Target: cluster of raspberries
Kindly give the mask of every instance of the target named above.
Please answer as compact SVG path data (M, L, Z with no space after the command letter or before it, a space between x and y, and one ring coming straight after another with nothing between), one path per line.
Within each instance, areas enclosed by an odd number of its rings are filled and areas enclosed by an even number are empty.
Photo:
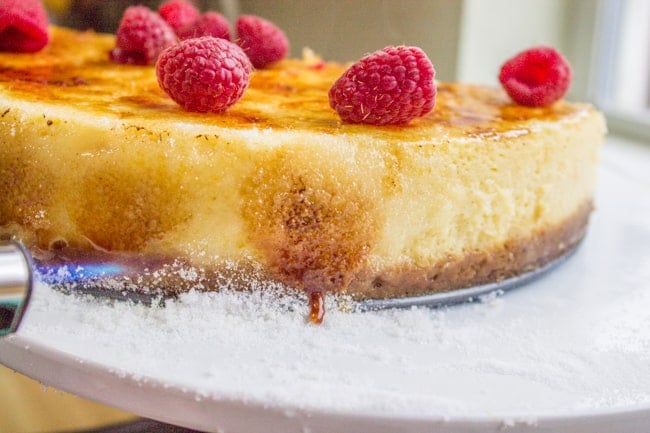
M240 99L248 86L253 68L264 68L286 57L289 45L285 34L274 23L253 15L241 15L235 23L236 39L232 40L230 24L221 14L211 11L202 13L188 0L167 0L155 11L143 6L133 6L126 9L117 31L115 47L109 57L116 63L154 65L160 86L175 101L189 111L206 112L223 112ZM420 48L408 46L391 46L367 55L348 68L329 90L329 103L344 122L378 125L405 124L433 111L436 95L435 70L430 60ZM505 62L500 71L499 80L510 97L518 104L534 107L547 106L562 98L570 86L572 72L567 60L553 48L540 46L522 52ZM35 52L44 48L49 42L47 14L41 0L1 0L0 5L0 51Z
M283 31L269 21L253 15L243 15L238 18L235 24L237 39L232 42L230 23L222 14L212 11L201 13L193 4L186 0L168 0L161 5L157 12L143 6L132 6L125 10L116 34L116 45L111 54L111 59L117 63L140 64L155 64L162 51L184 41L201 37L213 37L231 42L243 49L254 67L263 68L285 57L288 51L288 41Z
M148 65L155 64L160 87L174 100L187 110L201 112L223 112L241 98L248 85L252 68L264 68L286 57L289 47L288 40L283 31L270 21L254 15L241 15L235 23L236 39L232 39L230 24L226 18L218 12L210 11L202 13L191 3L185 0L168 0L161 5L157 12L143 6L133 6L126 9L117 30L115 47L110 54L112 60L117 63Z

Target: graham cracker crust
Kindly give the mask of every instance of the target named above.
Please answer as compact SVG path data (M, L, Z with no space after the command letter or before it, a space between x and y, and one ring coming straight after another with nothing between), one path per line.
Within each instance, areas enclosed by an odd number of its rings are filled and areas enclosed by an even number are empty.
M59 251L37 252L36 261L45 282L66 292L98 294L103 297L124 298L146 302L157 297L169 298L191 290L206 292L224 290L292 290L276 278L260 264L249 260L217 266L211 269L195 267L185 260L125 253L108 253L100 251L83 251L66 248ZM593 206L591 200L578 208L575 213L557 225L538 230L529 237L509 240L491 251L469 251L461 258L453 258L424 267L400 265L378 271L365 267L355 274L347 289L336 292L358 300L399 298L444 292L501 281L542 267L575 248L584 235Z
M511 239L489 251L469 251L462 257L451 257L447 260L434 263L425 268L406 264L375 272L366 269L358 273L350 285L347 294L358 300L416 296L453 290L501 281L542 267L574 248L584 236L593 207L592 200L579 207L575 213L557 225L538 230L531 237Z

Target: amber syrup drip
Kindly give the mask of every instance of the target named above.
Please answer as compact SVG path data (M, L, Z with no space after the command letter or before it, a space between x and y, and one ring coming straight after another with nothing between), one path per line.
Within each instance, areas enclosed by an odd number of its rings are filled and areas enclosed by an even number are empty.
M311 323L318 325L322 323L325 313L325 305L324 298L322 292L315 291L309 294L310 312L309 318Z

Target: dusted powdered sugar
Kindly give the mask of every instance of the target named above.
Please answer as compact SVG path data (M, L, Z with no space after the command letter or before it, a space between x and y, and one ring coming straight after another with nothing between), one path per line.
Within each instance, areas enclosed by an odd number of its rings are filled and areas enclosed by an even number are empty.
M650 331L649 292L638 287L625 298L601 300L605 293L591 293L590 288L599 286L586 275L581 288L563 295L564 281L588 258L588 244L563 268L538 283L503 297L488 297L481 303L450 309L431 310L422 308L365 313L340 312L330 300L325 321L320 327L307 323L306 300L269 293L188 293L160 308L65 295L39 286L23 331L36 340L47 342L78 357L107 365L117 376L155 379L196 393L197 398L258 400L290 407L397 414L458 416L499 414L517 416L650 404L650 378L644 374L650 364Z

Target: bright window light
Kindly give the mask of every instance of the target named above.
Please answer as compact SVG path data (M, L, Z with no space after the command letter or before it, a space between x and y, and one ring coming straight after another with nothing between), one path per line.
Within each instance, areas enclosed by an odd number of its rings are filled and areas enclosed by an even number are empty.
M603 0L600 9L600 24L597 28L596 49L597 61L595 65L598 71L597 79L593 81L593 88L591 92L596 102L607 114L609 127L612 132L650 140L650 0Z

